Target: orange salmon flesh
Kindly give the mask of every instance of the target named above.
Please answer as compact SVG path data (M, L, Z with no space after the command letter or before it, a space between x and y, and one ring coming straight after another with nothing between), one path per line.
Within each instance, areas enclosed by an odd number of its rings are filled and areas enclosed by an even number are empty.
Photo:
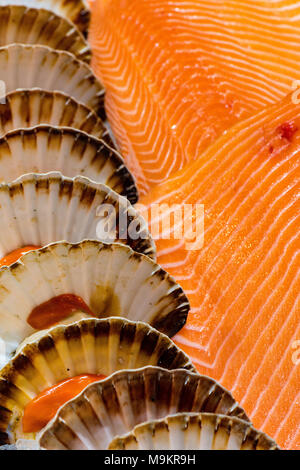
M93 69L106 88L106 111L112 129L125 160L137 179L144 214L153 230L151 207L155 204L204 205L204 243L200 250L187 250L183 240L157 238L158 261L184 288L191 302L191 312L186 326L175 338L178 345L188 353L199 371L221 382L244 407L255 427L266 432L284 449L300 449L300 347L300 317L299 298L300 286L299 199L300 177L300 97L295 80L300 80L300 2L256 0L95 0L92 5L90 40L93 50ZM167 208L159 217L161 222L168 218ZM173 220L170 231L176 232Z

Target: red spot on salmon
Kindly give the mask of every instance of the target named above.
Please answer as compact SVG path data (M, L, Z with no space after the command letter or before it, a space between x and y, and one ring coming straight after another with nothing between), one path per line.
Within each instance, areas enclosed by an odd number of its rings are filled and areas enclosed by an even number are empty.
M278 130L280 134L281 138L283 138L291 142L294 135L297 131L298 129L293 122L286 122L279 126Z

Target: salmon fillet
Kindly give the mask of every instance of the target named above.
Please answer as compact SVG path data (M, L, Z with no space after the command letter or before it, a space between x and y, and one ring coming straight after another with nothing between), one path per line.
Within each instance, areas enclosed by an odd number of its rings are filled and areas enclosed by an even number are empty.
M228 128L267 105L274 103L291 91L293 82L300 78L300 3L289 0L226 0L95 0L92 4L92 16L90 39L94 53L93 67L107 89L106 108L111 126L127 163L137 178L141 194L145 194L153 185L162 182L189 162L195 159Z
M201 249L189 251L182 240L166 239L156 239L159 263L172 274L185 290L190 300L192 309L186 326L176 337L177 344L187 352L200 372L213 377L229 389L245 409L255 426L271 436L285 449L300 449L300 311L299 304L300 282L300 204L299 200L300 180L300 105L292 103L292 97L288 96L282 101L265 109L235 126L208 148L198 159L157 187L141 200L143 215L148 217L152 226L160 220L161 224L168 216L168 204L204 204L204 244ZM151 216L150 208L155 204L167 204L160 216Z

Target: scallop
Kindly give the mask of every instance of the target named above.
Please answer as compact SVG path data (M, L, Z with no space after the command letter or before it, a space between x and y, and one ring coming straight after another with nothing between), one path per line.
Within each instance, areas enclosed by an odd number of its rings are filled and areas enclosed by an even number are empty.
M104 116L104 88L100 82L93 73L92 69L84 62L77 59L71 52L55 50L47 46L36 45L12 44L0 48L0 79L2 83L2 94L21 89L28 88L42 88L48 91L57 91L65 93L78 101L94 110L99 116Z
M28 174L21 177L14 183L6 184L0 184L0 219L5 226L5 230L0 230L0 258L22 247L29 246L41 247L57 241L65 240L74 243L87 239L99 239L105 243L119 242L129 245L133 250L147 255L155 259L155 246L144 219L137 212L127 199L117 194L106 185L94 183L84 177L79 176L72 179L63 176L59 173L51 172L45 175L39 174ZM139 228L139 236L131 238L130 229L133 225Z
M96 138L104 140L110 147L114 147L106 126L93 110L81 104L71 97L61 92L51 92L41 89L22 89L14 92L8 93L2 103L0 101L0 137L1 137L13 130L30 128L42 124L57 127L68 127L85 132Z
M18 0L2 0L2 5L15 5L20 6L25 5L30 8L37 8L46 9L51 12L54 12L59 15L65 18L74 23L79 30L85 34L87 34L88 29L90 20L90 9L86 0Z
M187 355L176 346L168 337L142 322L135 322L120 318L111 318L107 319L86 319L67 325L59 325L42 332L38 336L23 345L15 356L0 372L0 444L14 443L18 439L36 439L35 433L23 433L22 420L25 407L44 390L64 380L84 374L94 374L107 376L122 369L136 369L149 365L160 366L167 369L182 368L193 371L195 370Z
M121 195L127 197L130 202L134 204L138 197L134 179L119 153L102 140L97 139L81 131L69 128L40 125L32 128L12 131L0 139L0 182L12 182L22 175L30 173L46 173L54 171L59 171L65 176L73 178L79 175L84 176L95 182L105 184Z
M178 412L215 412L239 417L248 421L245 411L239 406L230 393L212 379L184 369L168 370L157 367L149 366L142 369L117 372L105 380L88 386L82 393L61 407L54 419L50 422L39 437L39 444L41 448L49 450L97 450L106 449L111 440L121 434L125 434L141 423L165 417Z
M0 269L0 337L5 341L6 353L3 362L8 359L10 355L27 336L52 325L48 318L48 313L62 298L72 306L74 297L76 298L75 306L79 305L77 310L89 316L100 318L112 316L120 316L136 321L144 321L171 337L182 328L186 321L190 306L184 291L168 273L147 256L133 251L130 247L117 243L108 244L93 240L87 240L76 244L64 242L53 243L42 249L29 252L13 265ZM71 314L68 314L58 320L66 321Z
M73 23L53 12L40 8L29 8L24 5L0 5L0 28L1 32L0 39L0 47L6 46L10 44L22 44L43 45L48 46L54 49L67 51L74 54L78 59L89 63L91 58L91 49L87 42L83 36Z
M109 445L109 450L279 450L277 444L265 434L255 430L251 424L238 418L215 414L207 413L181 413L159 420L142 424L135 427L133 431L122 437L115 438Z

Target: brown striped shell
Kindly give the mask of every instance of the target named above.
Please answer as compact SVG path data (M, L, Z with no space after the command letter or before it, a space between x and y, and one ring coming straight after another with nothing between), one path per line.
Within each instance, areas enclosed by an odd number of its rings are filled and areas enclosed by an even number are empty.
M41 89L23 89L7 94L2 103L0 99L0 138L9 132L14 130L34 127L42 124L57 127L70 127L87 133L94 137L104 140L110 147L114 147L107 129L102 120L98 117L94 111L78 102L71 97L61 92L51 92Z
M113 440L109 446L109 450L279 450L277 444L265 434L254 429L250 423L235 417L206 413L195 413L197 414L181 413L159 420L142 424L135 427L133 431L122 437L118 437Z
M239 406L230 393L212 379L183 369L169 370L156 367L147 367L143 369L117 372L105 380L88 386L82 393L61 407L55 418L48 425L39 437L39 443L42 448L49 450L95 450L106 449L110 441L115 437L130 432L137 424L158 419L180 412L212 412L230 415L248 420L244 410Z
M98 183L105 184L118 193L126 197L133 205L137 200L137 190L133 177L126 166L120 154L105 142L75 129L42 125L27 129L20 129L10 132L0 139L0 182L11 182L15 180L21 175L29 173L47 173L53 171L59 171L65 176L73 178L79 175L84 176Z
M61 16L59 16L55 13L41 8L29 8L24 5L0 5L0 47L6 46L10 44L21 44L42 45L50 47L54 49L67 51L75 55L78 59L89 63L91 58L91 49L87 42L83 36L73 23Z
M36 331L28 324L27 320L33 309L55 297L71 293L80 297L87 305L95 317L121 316L136 321L144 321L171 337L182 328L186 321L189 309L189 302L182 289L168 273L147 256L133 251L130 247L116 243L108 244L90 240L79 243L73 244L65 242L54 243L44 248L27 253L16 264L0 269L0 336L5 342L7 355L15 350L24 339Z
M59 173L52 172L44 175L38 174L28 174L9 184L4 183L0 184L0 218L5 224L5 230L0 231L0 258L24 246L36 246L41 247L57 241L65 240L72 243L76 243L86 239L100 239L101 234L106 236L100 240L108 243L117 242L129 245L133 250L147 255L155 259L155 246L144 220L136 211L126 198L121 197L106 185L94 183L86 178L79 176L72 179L63 176ZM132 224L139 227L139 235L137 239L131 237L130 228ZM124 227L120 228L120 223L108 223L110 215L114 215L116 222L120 220L124 223ZM111 214L106 214L106 208L110 208ZM105 212L103 218L100 216Z
M22 422L23 410L28 403L41 392L63 380L83 374L99 374L107 376L114 372L124 369L135 369L149 365L154 365L169 369L182 368L195 371L187 355L182 351L166 336L144 323L140 322L134 322L121 318L110 318L108 319L86 319L66 326L56 326L24 345L12 360L0 371L0 445L10 442L14 442L17 438L26 438L31 439L36 436L30 434L24 435L22 428Z
M88 64L79 60L72 54L66 51L60 51L52 49L47 46L15 44L0 48L0 77L2 88L5 86L5 93L26 88L42 88L48 91L57 91L65 93L75 99L79 102L91 108L100 116L104 116L104 88L91 69Z
M59 15L67 19L76 25L77 28L86 35L88 30L90 19L90 9L86 0L18 0L7 0L6 2L2 0L2 4L15 5L22 5L26 4L27 7L32 8L39 8L46 9Z

